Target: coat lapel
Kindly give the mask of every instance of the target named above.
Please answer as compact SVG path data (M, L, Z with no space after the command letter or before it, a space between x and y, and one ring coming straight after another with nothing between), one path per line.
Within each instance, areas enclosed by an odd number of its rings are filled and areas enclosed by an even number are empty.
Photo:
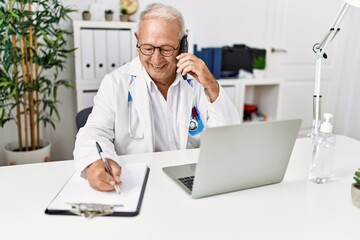
M154 126L153 119L150 102L148 91L145 79L142 77L142 73L137 72L137 75L133 75L133 80L130 84L128 90L132 96L133 106L136 110L139 118L140 123L144 129L144 137L147 143L148 148L149 152L154 152L154 136L153 132Z
M179 120L180 142L180 149L186 149L188 139L189 123L191 115L191 110L193 106L194 92L193 88L188 83L187 81L181 81L181 85L179 107L178 111Z

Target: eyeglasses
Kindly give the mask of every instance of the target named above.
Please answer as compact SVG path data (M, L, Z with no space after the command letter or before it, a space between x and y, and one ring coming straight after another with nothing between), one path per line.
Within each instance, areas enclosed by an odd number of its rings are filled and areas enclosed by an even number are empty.
M158 48L160 52L161 55L165 57L169 57L173 55L175 51L179 49L179 47L175 48L173 46L169 45L164 45L157 47L154 46L150 44L146 44L138 45L137 43L136 47L139 48L140 51L143 55L150 56L154 54L156 48Z

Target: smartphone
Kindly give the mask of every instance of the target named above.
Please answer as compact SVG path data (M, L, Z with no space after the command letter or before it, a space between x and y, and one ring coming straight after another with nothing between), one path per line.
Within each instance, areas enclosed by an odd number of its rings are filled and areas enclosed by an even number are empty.
M183 53L187 53L188 51L188 46L187 35L184 35L181 40L180 45L180 54ZM187 80L187 74L181 76L184 78L182 79Z

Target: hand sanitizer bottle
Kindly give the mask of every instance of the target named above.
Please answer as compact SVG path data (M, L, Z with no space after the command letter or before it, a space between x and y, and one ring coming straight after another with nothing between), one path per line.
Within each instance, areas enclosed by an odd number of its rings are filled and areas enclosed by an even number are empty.
M332 171L334 152L336 140L336 136L332 132L332 126L330 122L330 119L333 115L329 113L324 114L325 121L321 125L320 129L317 135L314 136L313 145L313 149L312 162L310 167L310 171L309 180L314 183L321 184L326 183L330 181L332 177Z

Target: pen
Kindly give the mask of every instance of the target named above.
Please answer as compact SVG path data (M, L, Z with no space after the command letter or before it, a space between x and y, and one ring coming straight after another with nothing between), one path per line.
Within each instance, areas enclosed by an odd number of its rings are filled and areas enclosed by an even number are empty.
M107 160L108 159L105 159L102 155L102 150L98 142L96 142L96 146L98 150L99 155L103 162L104 163L106 172L107 172L113 177L114 177L113 173L109 164ZM120 188L118 184L115 184L115 189L118 194L120 194Z

